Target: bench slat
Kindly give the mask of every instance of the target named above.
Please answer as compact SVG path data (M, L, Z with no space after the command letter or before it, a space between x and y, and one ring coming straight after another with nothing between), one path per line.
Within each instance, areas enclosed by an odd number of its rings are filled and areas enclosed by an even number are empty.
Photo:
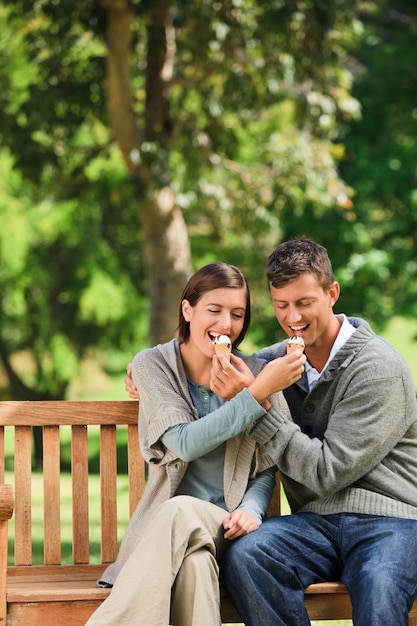
M101 497L101 522L102 526L101 531L101 554L103 563L110 563L116 560L117 556L117 489L116 478L117 472L116 449L116 430L115 426L106 426L101 426L100 433L100 471Z
M40 581L31 579L19 581L9 588L7 596L8 602L40 602L86 600L90 599L95 600L104 600L109 594L111 590L100 588L93 584L93 581L77 580L60 580Z
M88 494L88 433L87 426L73 426L71 430L71 461L72 483L73 549L73 562L77 564L82 563L88 563L90 558L89 539L89 517Z
M45 426L53 424L60 425L137 424L137 402L127 401L39 401L34 402L28 401L1 401L1 424L12 426L18 425L25 426L41 425Z
M43 468L44 490L43 498L44 508L44 562L47 564L59 564L61 561L61 536L60 501L60 443L59 426L43 426Z
M81 598L73 601L49 602L34 602L10 603L7 616L7 626L55 626L59 625L84 626L88 619L101 603L103 599L81 601Z
M145 489L145 480L144 461L140 450L137 424L133 425L129 423L128 428L128 464L129 486L129 514L131 516Z
M31 461L32 439L32 430L30 426L15 426L15 457L14 461L15 491L15 563L18 565L29 565L32 561L32 550L31 531L32 527L31 514Z
M0 424L0 483L4 485L5 479L5 445L4 426Z
M2 502L0 507L1 511L0 524L0 571L2 574L0 577L0 616L5 616L7 605L6 602L7 579L3 572L7 572L8 549L8 520L12 516L13 510L13 490L11 485L7 485L1 484L1 498Z
M11 587L21 581L26 581L26 583L34 579L41 581L60 580L77 580L92 581L96 587L96 582L102 574L106 566L102 564L63 564L59 565L41 565L19 566L10 565L8 568L8 576Z

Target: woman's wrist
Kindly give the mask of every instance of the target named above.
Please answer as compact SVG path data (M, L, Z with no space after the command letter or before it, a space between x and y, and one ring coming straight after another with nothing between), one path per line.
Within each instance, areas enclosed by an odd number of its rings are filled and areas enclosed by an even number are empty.
M247 387L248 390L257 402L263 406L263 404L267 399L268 395L263 388L263 386L258 377Z

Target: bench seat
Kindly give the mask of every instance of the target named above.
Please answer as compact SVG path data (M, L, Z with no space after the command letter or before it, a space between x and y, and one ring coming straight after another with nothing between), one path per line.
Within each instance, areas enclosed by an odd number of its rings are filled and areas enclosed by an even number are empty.
M31 566L30 572L22 568L20 572L14 568L9 572L7 594L7 600L9 608L7 624L11 626L48 626L67 625L66 618L73 612L75 617L71 620L71 626L83 626L92 613L108 595L110 590L96 587L96 583L103 570L103 566L81 566L63 565L61 566ZM345 620L351 618L351 603L345 587L340 581L332 583L320 583L309 586L305 593L305 603L311 620ZM241 619L227 594L222 592L222 620L224 624L240 623ZM414 624L417 617L417 601L410 613L410 624Z

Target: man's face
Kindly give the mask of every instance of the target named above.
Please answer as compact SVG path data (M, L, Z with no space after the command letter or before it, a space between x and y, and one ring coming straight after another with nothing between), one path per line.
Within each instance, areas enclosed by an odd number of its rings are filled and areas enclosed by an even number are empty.
M303 337L306 347L324 347L328 341L334 340L333 334L334 318L332 308L339 295L339 285L335 281L326 292L318 283L314 275L310 273L305 273L295 280L281 287L277 288L270 285L270 290L276 318L283 329L288 336L299 335Z

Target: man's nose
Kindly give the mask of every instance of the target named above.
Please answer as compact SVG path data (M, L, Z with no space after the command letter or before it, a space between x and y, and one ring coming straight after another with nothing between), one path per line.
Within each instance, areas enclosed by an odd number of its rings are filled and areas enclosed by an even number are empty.
M302 319L302 315L299 310L298 307L289 305L287 312L287 323L290 325L295 325Z

